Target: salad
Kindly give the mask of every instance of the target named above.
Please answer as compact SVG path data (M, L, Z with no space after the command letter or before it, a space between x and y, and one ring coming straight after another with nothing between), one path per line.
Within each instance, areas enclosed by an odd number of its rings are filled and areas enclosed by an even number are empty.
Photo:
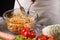
M6 33L2 33L2 32L0 32L0 40L60 40L60 35L58 35L57 33L60 33L60 32L56 31L57 29L54 28L60 28L59 24L58 26L57 25L54 25L54 27L52 27L52 25L51 26L48 26L42 29L42 34L39 35L37 37L36 32L32 29L27 27L22 29L19 35L15 36L14 35L6 34ZM52 33L51 34L49 34L50 32L54 32L53 34L55 34L55 31L56 31L56 35L52 35ZM51 31L48 31L48 29ZM52 28L51 30L50 27ZM49 28L47 29L47 28ZM57 26L57 27L56 27ZM53 31L52 30L53 30ZM47 33L48 32L48 33ZM48 34L49 34L49 35ZM7 36L8 35L8 36ZM51 36L50 35L51 35ZM57 36L56 36L57 35Z
M23 28L23 29L20 34L21 35L19 35L14 39L17 40L35 40L36 34L34 30L30 30L30 28Z

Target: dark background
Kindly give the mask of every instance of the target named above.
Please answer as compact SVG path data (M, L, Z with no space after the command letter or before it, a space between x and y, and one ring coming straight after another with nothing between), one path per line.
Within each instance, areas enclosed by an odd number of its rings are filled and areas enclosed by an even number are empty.
M14 7L15 0L0 0L0 16L2 16L5 11L15 8Z

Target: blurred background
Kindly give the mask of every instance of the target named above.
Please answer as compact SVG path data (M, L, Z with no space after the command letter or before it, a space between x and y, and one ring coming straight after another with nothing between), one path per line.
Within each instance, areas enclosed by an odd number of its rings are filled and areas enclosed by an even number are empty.
M14 7L15 0L0 0L0 16L2 16L5 11L15 8Z

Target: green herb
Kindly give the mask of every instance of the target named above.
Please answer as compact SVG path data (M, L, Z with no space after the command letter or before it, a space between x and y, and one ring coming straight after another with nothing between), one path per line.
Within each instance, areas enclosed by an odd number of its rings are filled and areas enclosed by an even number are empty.
M20 35L18 35L15 40L26 40L26 38L24 38Z
M19 35L14 39L17 40L36 40L36 38L30 39L32 38L21 37L23 36Z

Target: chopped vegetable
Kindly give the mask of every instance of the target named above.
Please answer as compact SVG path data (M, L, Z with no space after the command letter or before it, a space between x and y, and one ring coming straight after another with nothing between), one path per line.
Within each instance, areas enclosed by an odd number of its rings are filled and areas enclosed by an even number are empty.
M24 37L20 35L19 35L14 39L17 40L36 40L36 38L34 38L32 39L28 37L29 38Z
M18 35L15 40L26 40L26 38L24 38L20 35Z
M48 40L48 37L44 35L39 35L36 40Z
M55 40L53 39L55 38L52 37L48 38L48 40Z
M28 38L28 37L32 38L32 39L36 37L36 32L34 30L30 30L30 28L24 28L23 30L22 28L21 35L23 36Z

